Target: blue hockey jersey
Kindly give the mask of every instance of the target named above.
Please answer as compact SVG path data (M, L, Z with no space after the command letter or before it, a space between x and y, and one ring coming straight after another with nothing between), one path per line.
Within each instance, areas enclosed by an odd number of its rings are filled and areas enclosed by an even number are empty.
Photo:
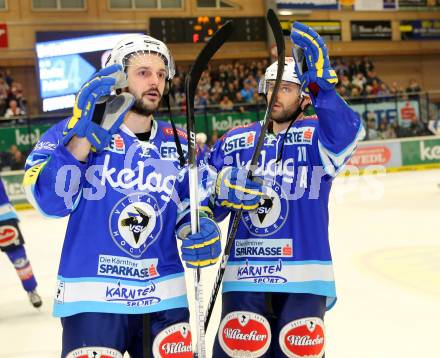
M112 138L111 145L99 153L90 153L87 163L77 161L61 143L66 120L51 128L38 142L27 160L24 182L26 194L32 205L48 217L61 217L70 215L60 261L53 315L63 317L83 312L144 313L188 306L183 267L179 257L175 232L177 223L187 215L189 204L187 169L179 167L172 127L165 123L153 119L151 135L149 141L140 141L124 124ZM187 151L186 133L178 130L183 149Z
M336 294L328 235L329 216L328 211L328 202L332 181L355 150L357 141L364 137L364 131L361 120L334 91L323 92L321 91L315 101L316 116L304 117L295 121L288 132L284 131L276 135L267 133L255 175L263 177L267 191L267 196L256 211L243 213L226 269L224 277L223 291L244 291L306 293L328 296L327 306L331 307L335 301ZM232 129L219 140L212 149L208 163L218 171L225 165L244 167L249 166L263 123L257 122L249 125ZM218 205L216 200L215 216L220 221L230 212Z
M0 222L7 220L13 219L17 219L18 220L17 214L16 214L15 210L11 204L7 195L5 187L3 182L1 178L0 179Z

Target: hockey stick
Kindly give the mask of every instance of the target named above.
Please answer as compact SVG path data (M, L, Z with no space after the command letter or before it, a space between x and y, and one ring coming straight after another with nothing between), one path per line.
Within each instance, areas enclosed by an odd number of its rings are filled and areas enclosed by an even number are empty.
M207 67L210 60L218 50L226 41L232 33L233 27L232 21L227 21L211 38L206 44L196 59L185 79L186 99L187 132L188 136L188 155L189 177L190 208L191 224L191 229L193 234L199 232L199 212L197 160L196 155L196 143L194 123L194 99L197 86L203 72ZM206 358L205 338L203 296L200 270L198 267L194 272L195 303L197 332L197 340L194 357Z
M268 127L273 106L276 99L278 90L281 82L284 69L285 57L284 39L283 32L278 19L273 10L269 9L266 17L275 38L278 55L278 64L277 75L273 92L264 116L264 121L259 138L251 160L250 170L247 177L252 177L253 173L256 169ZM205 331L208 327L209 323L214 307L218 292L222 282L226 266L234 241L242 215L242 210L238 210L235 215L226 243L224 252L216 278L206 314L205 327Z

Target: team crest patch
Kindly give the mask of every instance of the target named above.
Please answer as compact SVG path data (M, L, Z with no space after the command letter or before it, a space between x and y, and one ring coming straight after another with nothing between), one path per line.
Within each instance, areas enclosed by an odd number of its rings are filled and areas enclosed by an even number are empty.
M6 247L19 242L19 234L17 228L11 225L2 225L4 226L0 226L0 247Z
M266 236L271 235L278 231L284 224L288 216L289 209L286 197L278 183L273 183L271 187L267 187L267 196L255 211L250 212L246 211L243 212L243 221L249 232L257 236Z
M114 134L111 139L111 142L108 148L109 151L120 154L124 154L125 152L125 144L123 138L118 134Z
M86 347L82 348L76 349L67 354L66 358L123 358L123 356L120 352L116 350L111 348L101 347Z
M307 318L304 318L293 321L284 326L281 331L279 337L279 344L284 354L290 358L320 358L324 355L325 341L325 335L324 324L321 318L314 317Z
M159 206L155 198L148 194L140 193L136 193L125 197L116 204L111 213L109 222L111 235L115 243L125 252L134 257L140 257L146 251L148 247L156 241L163 225Z
M193 357L190 327L188 323L177 323L161 331L155 338L153 344L153 353L154 357L166 358L171 357L188 358Z
M246 311L236 311L230 313L224 317L220 325L218 333L219 342L221 347L226 354L231 357L259 357L268 351L271 340L271 335L270 326L268 320L264 317L255 313Z

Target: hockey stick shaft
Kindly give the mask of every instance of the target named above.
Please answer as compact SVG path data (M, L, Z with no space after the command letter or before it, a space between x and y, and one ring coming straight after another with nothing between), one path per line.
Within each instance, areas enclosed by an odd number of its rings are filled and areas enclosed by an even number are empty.
M198 186L198 173L196 147L194 109L194 99L197 86L203 72L207 67L209 62L214 55L230 36L233 29L232 22L228 21L216 32L204 47L196 59L185 80L187 120L189 181L190 204L191 230L193 234L199 232L199 209ZM205 340L203 294L200 270L198 267L194 272L195 306L197 333L197 342L195 346L195 357L206 358Z
M248 176L252 177L255 170L256 170L258 162L264 142L265 136L267 131L272 110L274 103L275 103L278 91L282 78L285 60L285 53L283 32L278 19L274 11L270 9L269 10L266 17L275 38L278 54L278 66L277 75L273 92L265 113L263 124L260 135L251 160ZM206 314L205 325L205 331L208 327L209 323L223 278L226 267L242 215L242 210L238 210L235 215L228 236L224 252L216 278Z

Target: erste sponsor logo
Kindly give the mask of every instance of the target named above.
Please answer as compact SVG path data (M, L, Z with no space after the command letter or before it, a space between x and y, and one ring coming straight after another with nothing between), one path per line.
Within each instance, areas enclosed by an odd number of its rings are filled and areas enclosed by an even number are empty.
M253 147L255 140L255 136L256 132L254 131L237 134L226 138L223 145L223 149L225 156L235 151L251 147Z
M308 145L312 144L315 128L313 127L308 126L306 127L300 127L298 128L294 127L290 129L288 133L286 133L284 141L284 145L304 144L308 144Z

